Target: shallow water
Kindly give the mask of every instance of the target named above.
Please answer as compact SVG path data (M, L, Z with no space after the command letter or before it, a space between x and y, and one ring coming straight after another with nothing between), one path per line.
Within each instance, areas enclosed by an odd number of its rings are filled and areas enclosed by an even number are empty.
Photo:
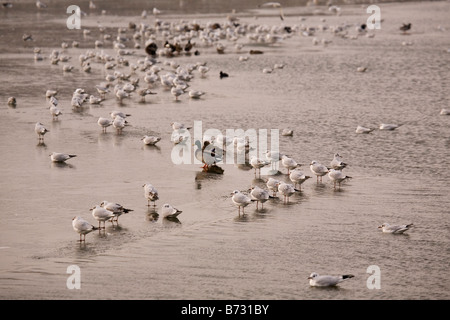
M39 13L26 3L1 12L0 109L1 154L0 297L4 299L416 299L449 299L449 226L448 159L450 142L449 117L438 115L441 108L449 108L450 66L448 16L448 2L381 4L383 23L373 38L343 39L319 30L315 37L333 40L328 46L313 46L312 39L297 32L275 46L252 44L242 37L243 53L235 53L231 42L225 41L228 53L219 56L212 47L198 46L201 55L171 58L181 65L205 61L211 69L203 79L196 72L190 88L208 92L199 100L191 100L183 94L176 103L172 95L158 86L152 90L158 93L140 104L136 93L120 105L110 93L100 106L85 105L80 112L70 106L71 93L78 87L97 96L94 86L104 81L106 72L100 63L92 63L92 73L80 72L78 56L93 48L93 42L101 36L96 27L100 22L112 34L132 21L139 22L142 5L121 14L110 8L104 16L92 11L83 20L83 27L92 30L90 37L65 27L65 13L58 15L58 7ZM309 175L308 163L315 159L327 165L338 151L349 165L344 171L353 178L336 191L327 176L319 184L314 177L303 184L301 193L292 196L288 205L281 198L268 201L259 212L252 203L240 217L229 193L236 189L245 191L253 185L265 186L248 167L223 163L224 175L202 175L200 165L175 165L171 160L170 122L177 121L190 125L201 120L203 131L214 128L226 133L226 129L294 129L294 137L279 137L280 150L295 158ZM368 16L360 5L346 6L341 16L331 16L324 7L286 7L284 22L271 10L255 10L253 5L236 11L243 22L274 26L358 24ZM88 234L81 246L70 222L77 214L96 224L88 209L104 200L115 201L135 211L119 218L119 227ZM177 223L156 217L147 205L142 186L147 181L158 188L160 196L156 210L166 201L183 211ZM33 47L41 47L45 58L64 41L80 41L80 47L65 50L76 70L64 74L61 65L50 65L49 60L33 61ZM182 15L176 1L159 19L225 23L229 8L218 6L199 15ZM322 274L355 274L354 278L340 285L337 290L318 290L309 286L307 278L312 271ZM132 114L122 136L110 128L105 135L96 123L99 116L107 116L113 109ZM52 121L44 94L47 89L58 89L59 106L64 113L58 121ZM402 235L382 234L376 227L382 223L415 223L415 228ZM355 134L356 125L376 127L383 122L404 124L396 132L375 131L368 135ZM372 264L381 267L381 290L368 290L366 269ZM66 285L69 265L79 265L81 272L81 290L69 290ZM65 165L52 165L48 155L54 151L78 154ZM163 136L157 147L144 147L139 139L149 132ZM43 145L38 143L33 125L39 120L50 130ZM408 19L414 24L410 35L402 35L397 28ZM264 55L253 55L244 63L237 58L252 49L264 50ZM264 75L263 68L286 62L286 67ZM141 49L129 57L130 62L146 57ZM18 103L14 109L6 104L8 96L16 96ZM32 32L34 42L22 42L21 35ZM364 74L355 71L360 65L369 68ZM219 80L221 69L231 77ZM102 49L115 56L109 44ZM289 182L286 173L276 177ZM150 15L144 22L153 23L155 18ZM350 27L349 35L356 34L355 27Z

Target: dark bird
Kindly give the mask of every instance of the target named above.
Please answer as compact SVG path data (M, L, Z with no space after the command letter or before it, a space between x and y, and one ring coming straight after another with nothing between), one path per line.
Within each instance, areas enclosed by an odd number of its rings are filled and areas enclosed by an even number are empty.
M229 76L228 74L221 71L220 72L219 74L221 79L226 77L230 77Z
M403 32L404 33L409 30L411 29L411 23L407 23L409 24L403 24L400 28L401 32L402 30Z
M152 56L156 55L157 50L158 48L155 42L150 42L150 43L146 45L145 49L146 53Z
M193 45L189 39L187 43L184 47L184 51L186 52L190 52L191 48L192 50Z

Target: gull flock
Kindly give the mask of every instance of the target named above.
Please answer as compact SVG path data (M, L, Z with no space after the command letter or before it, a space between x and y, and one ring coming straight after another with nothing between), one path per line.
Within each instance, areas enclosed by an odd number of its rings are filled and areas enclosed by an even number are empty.
M196 81L201 81L211 74L212 68L204 62L198 61L181 66L174 58L181 56L199 57L202 50L219 54L234 53L239 55L238 64L263 54L264 50L245 50L246 46L257 44L259 48L281 44L295 36L310 37L312 46L321 44L325 47L332 43L331 37L339 37L353 40L362 36L371 38L375 35L362 26L346 24L316 28L303 23L290 26L271 26L241 21L238 17L229 15L224 23L188 21L172 22L164 20L161 11L153 8L154 24L146 23L147 11L141 13L142 22L130 22L127 27L119 27L109 34L104 26L98 25L99 37L86 52L79 55L78 62L71 63L71 57L66 54L71 48L78 48L81 44L75 41L70 44L66 42L61 42L61 49L54 49L46 56L37 45L33 50L35 62L62 65L61 70L66 73L82 73L97 76L94 66L101 66L106 74L98 84L91 88L74 88L70 101L71 108L78 111L87 105L96 106L108 99L115 99L120 105L136 98L143 104L154 95L170 92L175 102L182 102L185 95L192 99L202 99L208 97L207 93L193 88ZM284 170L291 183L272 177L265 180L267 189L256 186L241 191L237 189L230 194L232 204L237 207L239 216L246 208L254 203L263 210L265 203L282 197L285 205L289 204L291 196L302 192L302 184L315 176L317 184L322 183L325 176L333 183L333 189L339 191L343 183L353 178L345 173L348 166L337 152L327 166L314 159L309 164L309 171L300 169L302 165L289 155L267 151L265 158L252 157L248 163L261 178L261 168L279 163ZM104 200L91 208L92 216L97 222L98 227L79 216L73 218L72 227L80 236L79 242L85 242L86 235L95 230L105 230L107 222L118 225L119 216L133 211L120 204ZM112 126L119 136L130 124L131 115L115 110L95 120L103 134ZM45 104L53 121L59 121L65 114L59 105L57 90L48 89L45 94ZM309 278L311 286L334 286L354 275L331 276L312 273ZM147 205L155 207L160 197L157 188L147 181L143 186ZM186 140L182 133L191 128L173 121L172 143L181 143ZM414 224L392 225L385 223L379 227L385 233L401 234L410 229ZM176 219L182 212L171 204L163 203L160 212L164 219ZM50 158L52 162L63 163L78 156L72 153L52 152ZM44 143L44 136L51 133L39 118L34 127L40 143ZM216 137L215 144L221 148L233 142L246 148L245 142L240 142L234 137ZM279 11L280 20L286 19L280 3L269 2L260 5L259 8L274 8ZM141 139L144 145L156 145L162 138L154 135L144 135ZM263 68L262 73L271 74L286 67L283 62ZM380 123L378 129L390 131L397 130L402 124ZM377 128L358 125L355 132L359 134L370 134ZM86 42L92 41L91 30L83 29ZM341 14L341 9L335 5L328 9L333 14ZM10 97L7 104L15 108L18 102L15 97ZM37 10L45 10L48 6L40 1L36 1ZM216 75L222 79L227 79L230 75L222 70ZM281 136L293 136L293 130L284 129ZM23 35L23 41L37 41L30 35ZM450 114L449 109L441 109L441 116ZM116 54L107 54L104 48L112 48ZM366 72L367 67L359 67L357 72ZM89 8L93 10L97 7L91 0ZM144 59L138 50L147 52ZM356 28L357 35L351 35L351 30ZM329 35L319 40L319 34ZM129 70L122 73L119 68Z

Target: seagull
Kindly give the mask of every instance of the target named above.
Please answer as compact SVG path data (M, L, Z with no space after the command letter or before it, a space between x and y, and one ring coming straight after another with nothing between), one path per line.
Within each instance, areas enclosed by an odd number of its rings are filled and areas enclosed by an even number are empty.
M290 174L290 170L292 170L300 166L302 166L301 165L297 163L294 159L289 157L285 155L282 155L282 157L281 162L284 167L287 168L288 172L287 171L288 176Z
M381 130L392 131L396 129L401 126L401 124L397 125L398 124L389 124L381 123L379 129Z
M333 160L330 162L330 166L331 168L336 170L340 170L344 169L347 165L347 164L341 161L341 156L337 153L335 153L334 156Z
M358 125L355 131L357 133L367 134L375 130L374 128L369 128Z
M48 7L47 4L44 3L39 0L37 0L36 3L36 7L39 9L43 9Z
M279 8L280 14L280 19L283 20L284 20L284 17L282 9L281 3L277 2L268 2L258 5L258 7L264 7Z
M314 272L308 277L310 285L310 286L323 287L335 286L339 283L343 281L354 277L355 276L350 274L346 275L337 276L325 275L320 275Z
M256 178L256 173L258 169L259 171L259 177L261 173L261 168L269 164L270 164L270 162L259 158L255 156L252 156L250 160L250 164L255 170L255 176Z
M197 69L200 74L201 74L201 77L204 77L205 75L209 70L210 69L206 66L202 66L202 65L197 68Z
M69 154L54 152L50 155L52 163L53 162L58 162L60 163L65 162L65 161L74 157L76 157L77 156L73 154Z
M336 188L336 183L338 183L340 190L341 182L344 181L344 180L352 178L352 177L345 175L342 171L333 169L330 169L328 173L328 177L332 180L334 184L334 188Z
M99 86L101 85L96 85L95 87L97 90L99 94L100 94L102 99L106 99L105 98L106 93L110 92L108 88L107 87Z
M51 115L52 113L53 120L57 120L58 118L58 116L62 115L62 114L61 110L54 105L51 105L49 108Z
M72 224L73 228L76 232L80 234L80 238L79 242L85 242L86 233L87 234L94 230L98 230L98 228L89 223L89 222L78 216L72 219Z
M120 204L112 202L109 202L105 200L101 202L100 206L107 210L111 211L115 215L115 220L118 225L118 220L119 216L125 213L125 214L135 210L125 208ZM112 221L110 222L114 223L114 218L110 220Z
M190 90L188 94L189 94L190 97L194 99L199 99L203 94L204 96L205 92L196 90Z
M184 89L183 89L180 87L172 87L171 90L172 95L174 95L176 101L177 100L178 102L178 97L184 93L185 93Z
M161 140L161 137L151 136L146 135L140 139L145 143L143 144L150 145L154 145Z
M391 225L387 223L383 223L382 225L377 228L382 229L382 232L386 233L401 234L408 230L415 225L411 224L403 225Z
M111 119L103 117L99 117L98 122L97 120L98 125L102 127L103 132L106 133L106 129L113 124L113 121Z
M293 130L291 129L283 129L282 134L282 136L293 136Z
M148 95L153 95L158 93L154 92L153 93L150 89L142 88L138 90L139 97L140 95L141 97L141 102L145 102L145 96Z
M148 201L148 206L150 206L150 202L153 202L153 206L156 206L155 202L159 199L158 192L156 188L152 185L149 183L147 183L143 185L144 189L144 194Z
M450 115L450 109L447 109L443 108L442 110L441 108L440 115Z
M113 127L116 128L118 134L121 134L124 127L126 126L127 122L125 119L118 115L118 116L115 117L113 121Z
M171 205L166 203L162 207L161 213L164 219L165 218L174 218L178 216L178 215L183 212L175 208Z
M39 140L40 142L44 140L44 135L50 131L46 129L42 123L38 122L35 125L35 131L38 135Z
M115 119L117 115L118 116L124 119L131 116L131 114L127 114L120 111L112 111L110 114L111 118Z
M267 201L270 197L269 192L257 186L255 186L251 188L251 192L250 193L251 199L255 200L257 202L256 207L258 211L258 205L260 201L262 205L262 210L263 208L263 203Z
M177 130L188 130L192 128L190 127L186 127L185 124L178 122L172 122L171 125L174 131Z
M89 99L89 103L92 104L100 104L103 100L102 98L96 97L94 95L90 95Z
M115 217L115 214L112 212L98 205L97 205L89 210L93 212L92 213L93 217L99 222L99 229L105 229L105 224L105 222ZM103 222L104 224L103 228L102 226L101 228L101 222Z
M273 197L275 197L278 190L278 185L279 187L280 181L278 180L273 178L269 178L267 182L266 181L266 186L267 186L269 190L273 192Z
M299 186L299 190L301 190L301 185L308 179L312 177L305 175L299 168L292 170L289 176L290 180L294 183L294 188L297 188L297 183Z
M234 190L231 194L233 195L232 198L232 202L238 207L239 211L239 216L240 214L240 208L242 207L243 214L245 214L244 212L244 208L250 204L253 200L249 197L245 195L238 190Z
M320 181L322 181L322 177L328 173L329 171L327 167L319 163L318 161L314 160L310 163L310 168L311 172L317 176L317 182L319 182L319 177L320 179Z
M289 199L291 195L293 195L296 191L300 191L296 189L295 190L294 185L285 183L284 181L281 181L278 186L278 191L283 195L284 199L284 204L289 203Z

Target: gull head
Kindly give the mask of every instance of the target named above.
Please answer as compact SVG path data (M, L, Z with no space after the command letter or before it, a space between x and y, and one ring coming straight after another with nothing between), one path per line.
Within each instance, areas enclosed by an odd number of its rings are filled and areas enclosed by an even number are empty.
M310 274L310 276L306 279L314 279L319 276L317 273L314 272Z

